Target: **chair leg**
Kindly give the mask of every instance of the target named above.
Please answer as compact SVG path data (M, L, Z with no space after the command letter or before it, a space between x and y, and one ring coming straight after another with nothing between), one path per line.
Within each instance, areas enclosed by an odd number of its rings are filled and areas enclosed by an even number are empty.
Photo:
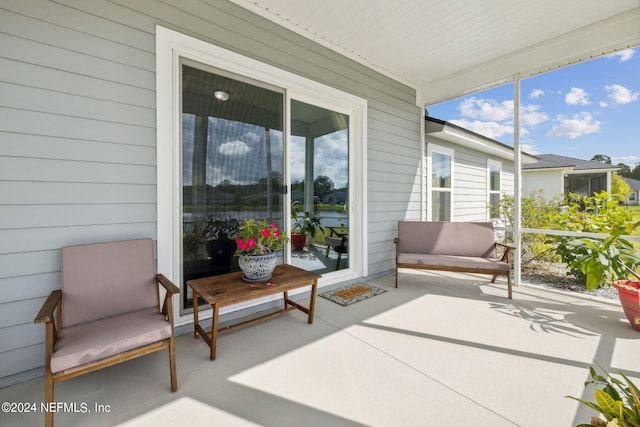
M398 288L398 268L396 265L395 272L395 287Z
M50 405L52 404L54 397L53 380L51 372L47 371L45 374L45 404L47 404L47 408L51 409ZM45 427L53 427L54 423L54 412L46 411L45 414Z
M510 271L507 275L508 287L508 298L511 299L512 299L512 284L511 275Z
M498 275L493 275L491 281L491 283L495 283L497 276Z
M169 346L170 368L171 382L171 386L172 392L177 392L177 377L176 372L175 353L175 349L174 340L172 336L169 343Z

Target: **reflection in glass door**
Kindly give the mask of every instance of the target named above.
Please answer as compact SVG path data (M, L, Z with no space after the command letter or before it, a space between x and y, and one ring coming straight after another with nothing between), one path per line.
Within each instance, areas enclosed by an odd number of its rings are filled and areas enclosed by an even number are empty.
M183 237L182 242L184 307L191 306L192 294L185 284L187 280L238 271L235 240L239 221L247 218L264 219L283 228L283 143L284 92L280 90L245 80L193 62L184 60L182 64L182 203Z
M298 101L291 100L291 124L290 155L292 218L291 235L292 243L291 264L320 274L349 268L349 116L347 115Z

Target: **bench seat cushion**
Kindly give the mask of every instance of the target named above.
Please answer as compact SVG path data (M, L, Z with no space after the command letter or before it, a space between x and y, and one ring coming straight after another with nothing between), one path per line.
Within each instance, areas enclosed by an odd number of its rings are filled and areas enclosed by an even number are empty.
M434 267L444 267L466 269L480 269L489 271L506 272L510 272L510 265L496 258L473 257L465 256L437 255L431 255L416 253L398 253L397 264L411 264L419 266L423 268Z
M153 307L77 325L62 329L61 333L51 360L51 371L55 373L69 369L87 363L92 362L171 337L171 325L157 309Z

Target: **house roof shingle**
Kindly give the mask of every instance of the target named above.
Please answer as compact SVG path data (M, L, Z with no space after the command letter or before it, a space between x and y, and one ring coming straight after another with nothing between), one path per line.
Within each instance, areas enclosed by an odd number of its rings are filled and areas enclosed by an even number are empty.
M640 190L640 180L638 180L631 178L623 177L623 178L627 184L631 187L632 190L636 191Z
M575 171L588 170L602 170L603 172L609 170L618 170L618 167L610 164L601 163L593 161L574 158L552 154L538 154L539 161L535 163L521 165L523 170L530 170L556 168L570 168Z

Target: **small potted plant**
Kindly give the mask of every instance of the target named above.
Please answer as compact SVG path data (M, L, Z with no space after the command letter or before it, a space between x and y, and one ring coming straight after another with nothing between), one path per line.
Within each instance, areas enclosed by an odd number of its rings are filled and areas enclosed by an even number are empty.
M273 223L270 224L263 220L247 219L240 223L238 237L236 240L239 266L244 273L243 279L252 282L268 280L271 276L274 269L277 263L277 251L283 248L289 240L285 233L281 232L277 224Z
M324 228L320 225L321 217L316 215L312 215L307 211L303 211L303 207L295 202L291 208L293 222L291 232L291 241L295 250L302 250L306 244L308 235L313 240L318 229L322 232L324 232Z
M640 426L640 390L623 372L617 371L624 381L618 379L605 372L605 376L598 374L594 368L590 366L590 371L591 381L585 382L585 386L592 384L595 388L595 401L589 401L571 396L565 397L576 400L586 405L595 410L605 418L605 420L597 416L592 417L590 424L580 424L576 427L598 426L602 427L613 426ZM600 367L603 372L605 370Z

